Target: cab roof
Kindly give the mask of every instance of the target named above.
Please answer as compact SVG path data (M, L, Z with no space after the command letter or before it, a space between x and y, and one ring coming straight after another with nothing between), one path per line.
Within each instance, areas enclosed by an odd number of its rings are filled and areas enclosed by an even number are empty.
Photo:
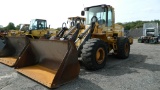
M102 4L101 5L97 5L86 7L85 6L85 10L88 8L97 7L101 7L99 6L103 7L107 7L114 8L110 5Z
M75 16L73 17L68 17L68 19L73 19L80 18L86 20L86 18L85 17Z

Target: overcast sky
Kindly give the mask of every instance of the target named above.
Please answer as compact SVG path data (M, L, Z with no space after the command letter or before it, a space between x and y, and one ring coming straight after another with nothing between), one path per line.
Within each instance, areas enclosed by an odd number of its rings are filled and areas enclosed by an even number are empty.
M67 17L74 16L80 16L81 12L81 9L82 11L84 7L96 5L101 4L105 4L112 5L115 9L115 13L116 17L115 18L116 22L126 22L140 20L151 20L160 19L160 0L0 0L0 25L6 26L9 22L13 22L16 25L23 23L29 23L31 19L39 18L40 19L45 19L48 21L48 25L52 25L50 26L54 28L61 27L61 26L62 23L67 21Z

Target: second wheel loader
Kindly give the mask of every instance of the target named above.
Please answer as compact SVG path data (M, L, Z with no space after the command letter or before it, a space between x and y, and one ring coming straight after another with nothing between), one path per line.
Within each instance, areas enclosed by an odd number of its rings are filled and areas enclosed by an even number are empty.
M115 18L114 9L111 5L99 5L88 7L85 8L80 14L85 15L86 21L86 25L80 22L83 20L81 18L77 18L73 27L74 28L70 28L66 33L64 29L62 32L64 32L61 36L53 37L48 40L42 40L30 39L29 42L30 43L21 54L17 61L15 65L15 69L20 73L21 73L34 80L50 88L54 88L59 86L74 79L78 76L80 69L80 67L78 61L78 57L82 58L82 61L85 67L90 70L95 70L103 68L105 65L107 60L107 56L112 50L116 57L123 59L125 59L129 57L130 50L130 46L133 42L132 38L125 37L124 34L123 27L119 25L115 24Z
M27 30L29 30L29 24L20 24L20 26L19 30L10 30L7 32L7 36L20 36L24 35Z
M49 36L45 38L48 38L52 36L55 36L56 35L58 31L54 29L51 29L49 25L49 27L47 27L47 20L43 19L32 19L30 22L30 24L20 24L20 29L18 30L9 30L7 35L8 37L11 36L19 37L20 36L26 36L30 38L37 39L41 38L39 37L43 37L48 34L49 34Z

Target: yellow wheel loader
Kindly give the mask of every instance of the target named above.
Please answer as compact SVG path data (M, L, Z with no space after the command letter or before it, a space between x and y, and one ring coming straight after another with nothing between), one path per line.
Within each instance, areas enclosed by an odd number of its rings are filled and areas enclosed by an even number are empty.
M42 37L44 37L48 39L49 37L54 36L56 35L58 31L54 29L51 29L49 25L49 27L47 27L47 21L43 19L32 19L30 22L29 30L25 33L26 36L34 39L38 39Z
M24 36L26 31L29 30L29 24L20 24L20 26L19 30L9 30L7 33L8 38L10 36Z
M69 17L67 23L68 24L64 23L66 22L62 23L62 29L58 32L56 36L51 37L50 40L53 39L59 39L63 37L69 36L73 34L74 33L78 34L77 33L79 32L75 32L77 26L76 25L79 20L80 20L79 24L80 22L82 26L83 25L82 27L84 28L84 24L86 19L83 17L75 16L77 17ZM68 29L66 25L69 24L69 28ZM66 36L64 36L64 35L65 35ZM75 38L76 40L76 37Z
M37 39L42 38L40 37L47 38L48 38L53 35L56 35L57 31L53 29L53 30L48 28L47 25L47 21L42 19L35 19L31 20L30 24L25 24L21 25L20 30L10 30L6 36L5 36L3 40L1 38L0 43L0 63L6 64L6 65L10 66L14 66L16 62L18 57L20 56L22 52L29 43L28 40L28 38ZM53 33L50 33L51 32Z
M123 27L119 25L115 24L115 20L114 9L112 6L108 5L98 5L96 6L87 7L80 13L83 15L85 14L86 22L85 20L86 25L80 22L83 20L80 18L76 18L74 26L68 29L67 31L63 30L60 32L64 32L63 34L55 37L52 37L48 40L35 39L31 39L29 40L29 44L21 54L18 59L15 65L15 69L20 73L21 73L34 80L50 88L54 88L57 87L74 79L78 76L80 70L80 66L78 60L79 57L82 58L82 63L83 61L85 68L91 70L95 70L100 69L104 67L106 63L108 53L112 52L113 50L116 57L124 59L129 57L130 47L130 46L133 42L133 38L124 37Z
M26 36L30 38L37 39L41 38L42 37L48 38L52 36L55 36L56 35L58 31L54 29L50 29L50 27L47 27L47 21L43 19L32 19L30 22L30 24L22 24L20 25L20 29L18 30L9 30L8 35L7 33L8 38L10 36ZM45 37L46 36L48 37Z

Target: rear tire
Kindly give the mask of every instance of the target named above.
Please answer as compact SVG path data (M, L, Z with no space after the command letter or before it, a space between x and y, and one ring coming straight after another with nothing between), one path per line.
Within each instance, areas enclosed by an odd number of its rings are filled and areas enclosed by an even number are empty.
M100 69L104 67L106 63L107 55L108 51L107 50L107 44L103 41L97 38L92 38L94 39L90 39L87 41L86 42L83 46L81 57L82 57L82 61L86 69L91 70L95 70Z
M129 57L130 50L130 46L128 38L123 37L119 37L117 40L117 45L118 49L117 52L116 57L121 59L125 59Z
M140 37L138 40L138 43L142 43L142 39Z

